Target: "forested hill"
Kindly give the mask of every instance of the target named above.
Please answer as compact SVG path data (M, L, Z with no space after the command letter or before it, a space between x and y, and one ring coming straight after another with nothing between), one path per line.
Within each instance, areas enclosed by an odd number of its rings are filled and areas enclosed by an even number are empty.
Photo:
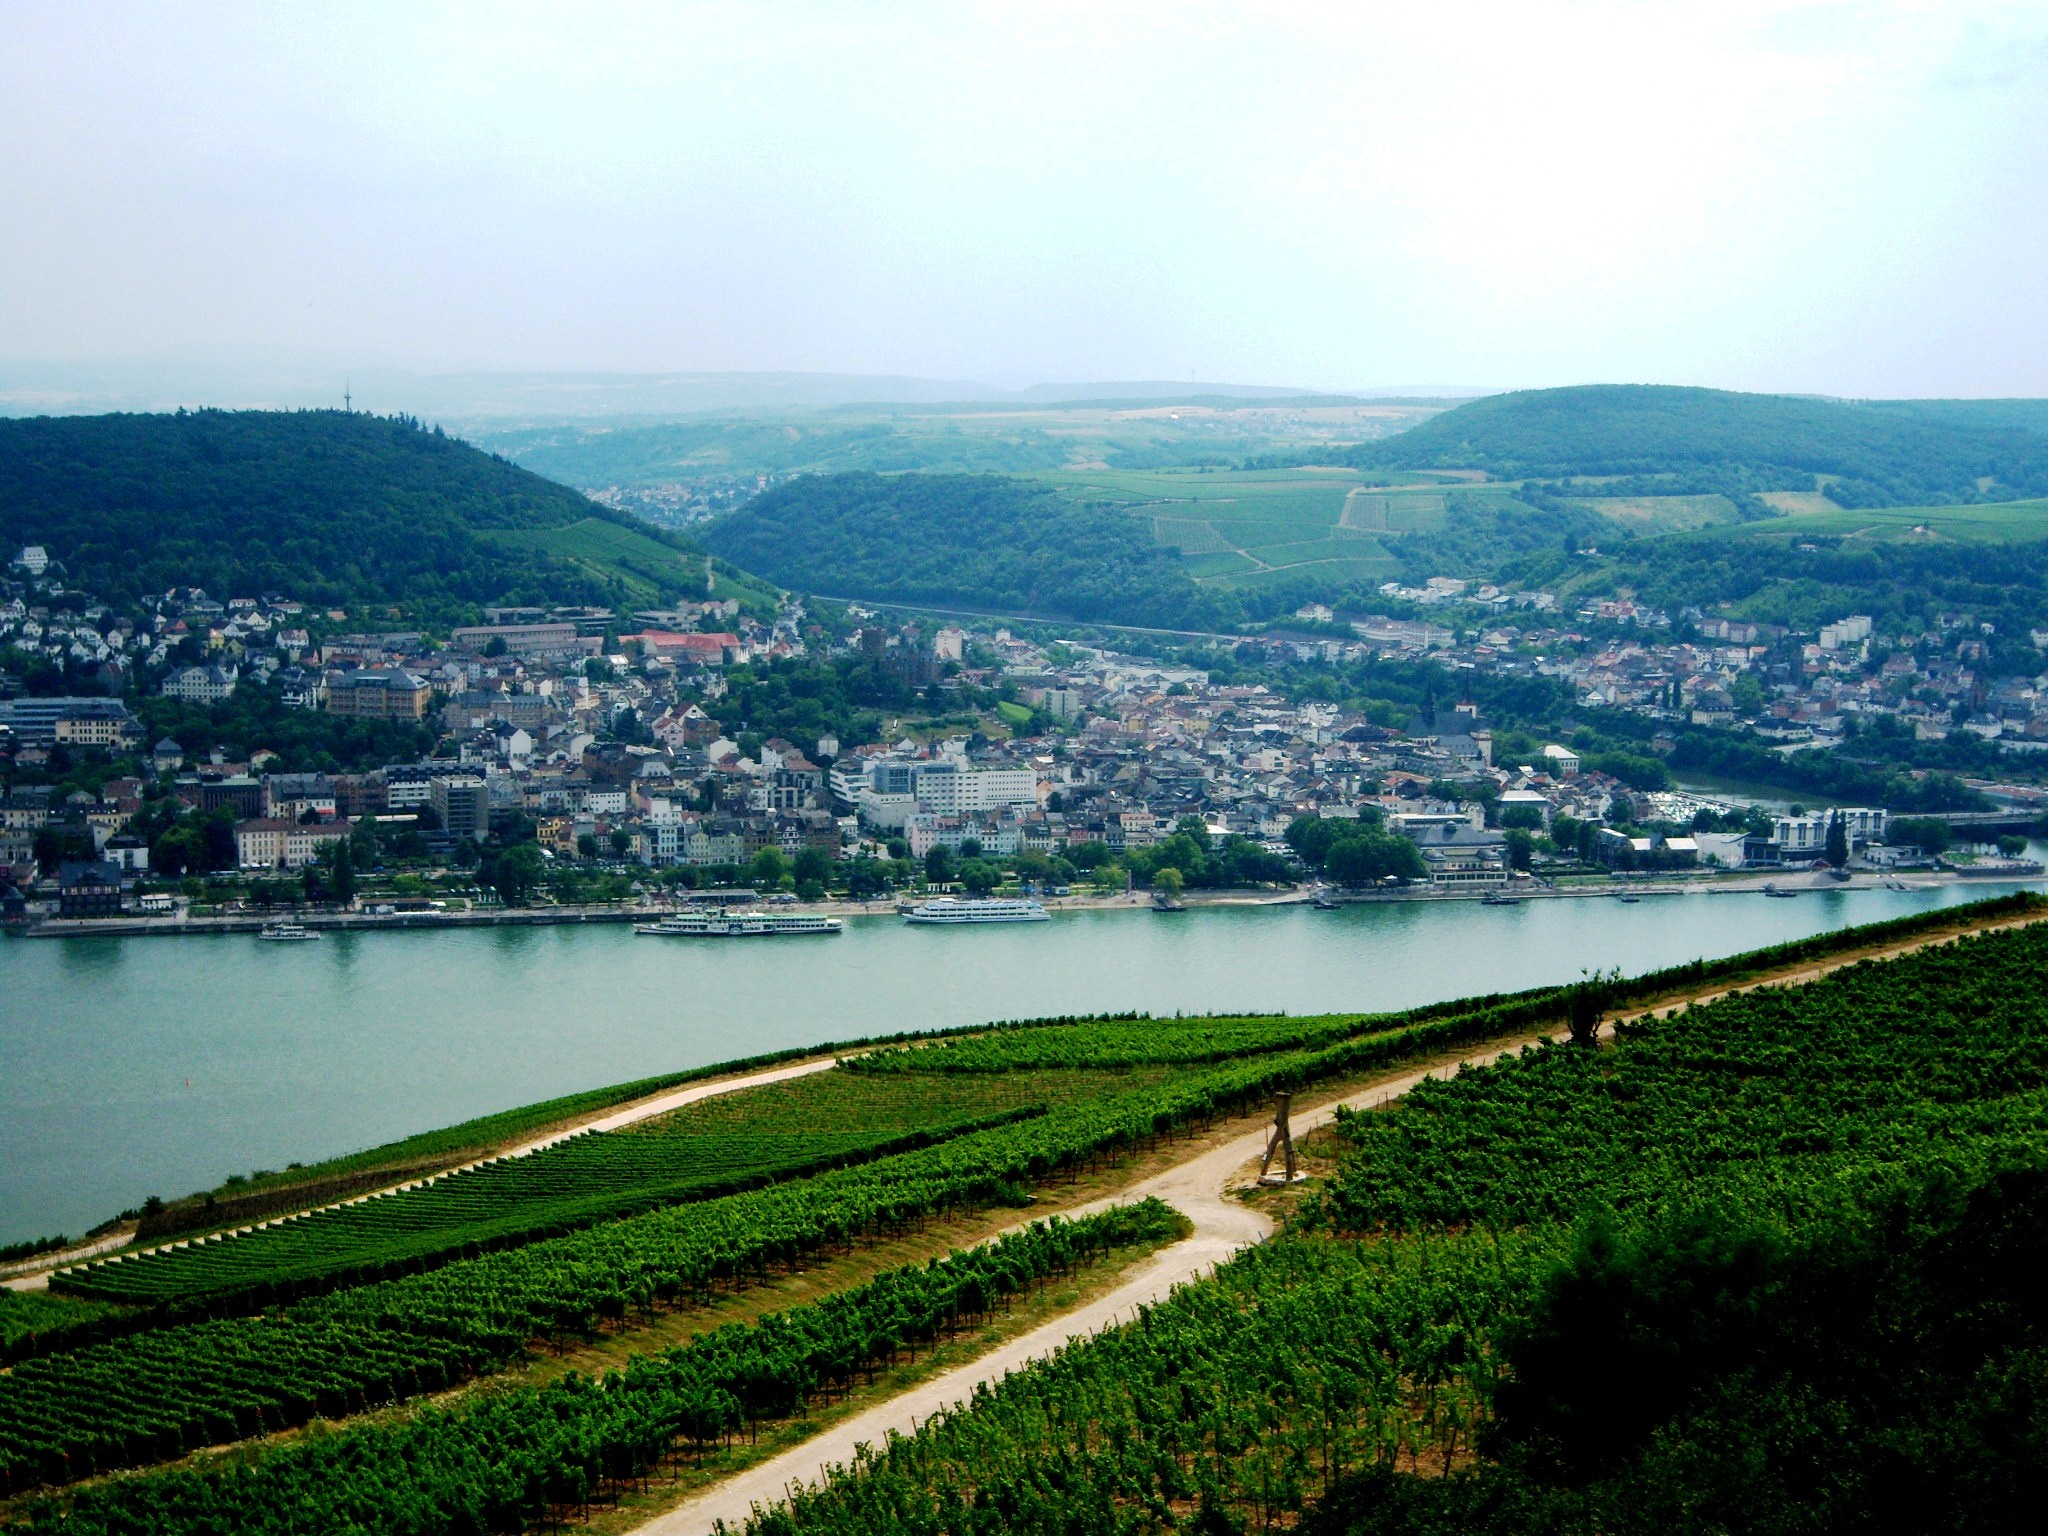
M1077 504L1040 485L988 475L881 475L859 472L799 478L764 494L708 526L704 540L712 550L786 587L825 595L968 607L1007 613L1107 620L1167 628L1214 629L1242 618L1234 598L1198 587L1174 551L1155 544L1149 525L1121 510Z
M1670 489L1734 493L1822 488L1841 506L1919 505L2048 495L2048 435L2021 425L2037 419L2019 410L1972 412L1970 402L1917 402L1905 408L1680 387L1603 385L1503 394L1475 400L1398 436L1345 449L1339 460L1362 467L1405 469L1477 468L1498 478L1553 480L1587 476L1671 477Z
M408 419L335 412L211 411L0 420L0 545L42 544L61 563L72 586L120 601L185 584L225 598L276 592L324 604L389 603L414 614L456 613L484 602L618 603L703 593L704 558L668 534Z

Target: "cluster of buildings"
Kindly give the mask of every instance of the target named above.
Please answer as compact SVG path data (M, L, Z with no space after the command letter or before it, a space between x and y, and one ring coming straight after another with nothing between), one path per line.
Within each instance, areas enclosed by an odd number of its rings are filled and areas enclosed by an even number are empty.
M1683 815L1642 817L1640 798L1554 743L1526 763L1496 760L1494 731L1470 704L1435 711L1399 724L1091 646L1045 646L1009 633L894 625L854 608L854 632L826 643L795 602L764 623L721 601L626 613L590 608L499 608L439 639L411 630L349 631L346 616L273 595L220 600L194 588L167 591L127 617L63 591L63 568L43 550L24 549L0 593L0 644L66 661L112 691L50 698L0 690L0 757L33 769L64 745L137 753L159 786L197 811L230 814L236 865L249 872L300 870L364 820L402 824L444 855L525 816L544 847L566 858L598 852L655 866L744 866L764 852L925 856L940 847L1006 856L1100 844L1115 856L1164 840L1187 818L1275 849L1296 816L1374 816L1415 843L1432 884L1455 886L1505 881L1518 851L1511 833L1573 830L1560 856L1628 867L1764 865L1815 858L1828 840L1825 818L1781 818L1769 829L1686 835ZM1328 608L1304 608L1305 626L1241 642L1305 661L1431 655L1456 676L1543 677L1566 682L1584 712L1617 708L1705 726L1750 723L1790 745L1825 743L1857 715L1892 714L1926 735L1953 728L2023 740L2048 739L2047 677L1983 679L1984 627L1947 617L1929 634L1882 636L1868 618L1850 615L1810 636L1690 612L1678 641L1666 616L1645 610L1591 615L1629 628L1565 628L1550 594L1509 594L1443 577L1399 596L1443 608L1443 618L1360 619L1344 635ZM821 644L860 656L918 690L993 690L1010 713L1012 733L904 734L870 745L756 735L725 705L729 667L799 657ZM129 703L146 689L196 704L218 703L255 683L287 707L431 728L430 754L353 774L282 773L272 752L192 762L176 739L146 742ZM0 878L32 879L36 834L54 828L93 852L77 906L148 874L148 851L126 828L141 804L141 780L117 779L91 804L24 791L8 798ZM1883 842L1883 811L1849 812L1854 845ZM1644 819L1679 824L1669 837L1632 831Z
M1966 613L1939 613L1931 624L1885 631L1868 615L1845 615L1810 632L1687 609L1676 616L1626 599L1597 599L1576 609L1578 624L1554 621L1558 600L1546 592L1509 592L1437 577L1419 589L1389 582L1382 590L1407 602L1445 609L1443 618L1355 620L1356 645L1309 633L1277 639L1300 655L1349 660L1364 654L1430 655L1452 670L1504 676L1539 676L1566 683L1584 710L1616 709L1709 729L1751 729L1788 751L1832 746L1856 728L1887 721L1925 741L1963 734L2031 751L2048 740L2048 628L2028 633L2019 669L1993 666L1994 627ZM1336 617L1325 605L1307 604L1296 616L1322 629Z

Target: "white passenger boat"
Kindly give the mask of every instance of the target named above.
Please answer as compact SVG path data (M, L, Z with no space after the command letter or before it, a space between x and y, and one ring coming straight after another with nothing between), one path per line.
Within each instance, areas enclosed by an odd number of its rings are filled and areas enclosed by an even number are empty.
M813 914L782 912L748 911L732 912L691 911L676 913L651 924L635 924L635 934L651 936L716 937L767 936L839 933L843 926L840 919Z
M318 934L293 921L277 921L265 925L257 935L259 940L269 942L295 942L318 941Z
M915 924L950 924L1039 922L1049 920L1049 914L1037 901L1028 899L994 898L965 899L946 897L922 903L903 912L904 921Z

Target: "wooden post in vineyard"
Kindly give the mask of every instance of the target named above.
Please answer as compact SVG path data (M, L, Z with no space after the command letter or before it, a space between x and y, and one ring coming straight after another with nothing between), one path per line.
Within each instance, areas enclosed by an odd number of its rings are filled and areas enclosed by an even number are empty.
M1273 1125L1262 1162L1259 1184L1289 1184L1304 1176L1297 1173L1289 1123L1290 1092L1277 1093ZM1270 1169L1276 1154L1284 1151L1284 1174L1277 1177L1271 1174Z

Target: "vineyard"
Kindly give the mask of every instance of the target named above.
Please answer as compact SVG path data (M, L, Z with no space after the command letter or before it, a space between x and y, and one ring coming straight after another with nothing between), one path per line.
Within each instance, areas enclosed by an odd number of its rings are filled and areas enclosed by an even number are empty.
M1344 1119L1345 1158L1312 1230L1255 1249L1136 1323L1027 1370L753 1522L753 1536L1029 1531L1290 1528L1324 1532L2025 1529L2042 1491L2041 1435L2048 1430L2048 1163L2040 1138L2048 1055L2048 930L2034 927L1850 969L1804 989L1735 996L1633 1029L1612 1051L1551 1045L1419 1090L1395 1110ZM1807 1524L1816 1501L1856 1517ZM1368 1244L1328 1235L1332 1227L1376 1234Z
M997 1029L978 1036L883 1049L847 1059L842 1066L859 1074L878 1076L909 1073L945 1076L1063 1070L1110 1069L1154 1065L1201 1065L1276 1051L1315 1049L1374 1032L1384 1032L1403 1019L1384 1015L1295 1018L1270 1015L1239 1018L1204 1017L1191 1019L1127 1018L1061 1027Z
M548 1386L495 1393L461 1409L425 1411L407 1423L309 1439L243 1468L178 1472L101 1484L65 1506L45 1504L27 1522L31 1531L265 1535L306 1532L306 1512L319 1511L316 1529L340 1531L519 1531L669 1465L684 1451L699 1460L725 1443L845 1394L904 1354L978 1326L1024 1291L1117 1251L1171 1239L1185 1224L1170 1208L1151 1201L1080 1220L1039 1223L984 1247L880 1276L870 1284L747 1326L733 1325L599 1380L572 1375Z
M101 1304L43 1292L0 1289L0 1360L4 1360L22 1343L41 1334L81 1328L110 1319L118 1310Z
M1711 1197L1782 1237L1824 1221L1848 1231L1932 1170L1973 1191L2035 1154L2048 1064L2041 1005L2048 939L2026 928L1845 971L1803 990L1744 993L1624 1033L1610 1051L1551 1045L1419 1091L1404 1108L1341 1121L1342 1171L1310 1209L1312 1228L1247 1255L1127 1329L1063 1353L771 1517L764 1531L961 1530L1268 1526L1353 1507L1364 1480L1430 1469L1447 1489L1498 1465L1506 1361L1568 1264L1585 1261L1585 1213L1607 1212L1623 1247L1686 1203ZM891 1055L876 1071L835 1071L711 1101L662 1122L564 1144L589 1179L621 1167L615 1192L716 1147L833 1136L836 1166L743 1192L663 1201L626 1217L522 1228L518 1247L437 1248L435 1264L331 1266L293 1298L225 1288L227 1303L266 1313L178 1323L166 1307L122 1318L142 1332L71 1348L65 1339L0 1375L0 1490L28 1489L407 1398L521 1361L538 1345L632 1325L941 1216L1024 1201L1028 1191L1298 1090L1563 1021L1569 999L1549 989L1372 1017L1076 1020L995 1027ZM802 1369L710 1388L688 1373L659 1410L628 1406L626 1380L661 1381L650 1359L602 1384L572 1380L530 1399L524 1429L490 1417L524 1388L390 1426L351 1425L243 1466L126 1479L76 1494L77 1531L291 1529L289 1509L334 1511L321 1528L508 1531L761 1420L801 1411L813 1391L842 1391L859 1363L840 1340ZM1613 984L1609 1007L2033 907L2023 898L1833 936ZM907 1151L876 1150L883 1130L943 1138ZM149 1262L89 1268L90 1282ZM68 1500L33 1513L54 1528ZM226 1256L230 1241L176 1258Z
M1643 1029L1624 1028L1627 1049L1597 1054L1561 1046L1527 1052L1471 1079L1421 1085L1397 1116L1339 1113L1339 1126L1354 1149L1323 1203L1324 1218L1337 1230L1364 1233L1427 1224L1516 1226L1564 1220L1595 1202L1621 1211L1657 1201L1673 1188L1711 1188L1749 1204L1844 1198L1897 1165L1935 1162L1959 1173L2040 1146L2048 1103L2048 928L2036 927L1922 951L1905 962L1857 965L1811 987L1759 990L1690 1009Z
M1048 1085L1029 1080L906 1097L828 1073L715 1098L626 1130L581 1135L529 1156L495 1161L411 1188L208 1241L99 1265L56 1282L68 1293L104 1300L188 1306L263 1306L329 1288L398 1274L452 1256L505 1247L665 1205L717 1196L894 1154L1042 1111Z

